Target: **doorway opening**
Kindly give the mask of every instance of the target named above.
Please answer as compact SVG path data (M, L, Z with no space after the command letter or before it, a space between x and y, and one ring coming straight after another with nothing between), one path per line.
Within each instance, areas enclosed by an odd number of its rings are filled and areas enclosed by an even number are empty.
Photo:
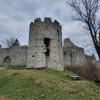
M46 47L46 50L45 55L48 57L50 54L50 46L49 48L50 44L50 38L44 38L44 43Z

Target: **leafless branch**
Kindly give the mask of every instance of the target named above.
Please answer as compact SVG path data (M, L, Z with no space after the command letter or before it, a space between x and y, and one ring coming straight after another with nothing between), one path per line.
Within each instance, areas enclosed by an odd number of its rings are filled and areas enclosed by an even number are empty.
M78 20L81 21L86 24L89 30L89 32L91 36L94 46L100 60L100 24L97 25L98 22L97 21L96 15L98 10L99 10L99 0L69 0L67 3L73 8L74 8L75 11L78 15Z

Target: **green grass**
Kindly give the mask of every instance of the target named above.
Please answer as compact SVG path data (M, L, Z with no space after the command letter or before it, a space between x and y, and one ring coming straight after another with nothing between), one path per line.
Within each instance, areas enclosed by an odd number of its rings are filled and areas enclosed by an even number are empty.
M60 72L58 71L54 71L49 69L43 70L30 70L22 69L24 70L19 69L13 70L15 69L8 69L6 70L0 70L0 100L100 100L100 85L95 83L91 82L85 80L77 81L70 80L67 76L67 74L74 74L69 71Z

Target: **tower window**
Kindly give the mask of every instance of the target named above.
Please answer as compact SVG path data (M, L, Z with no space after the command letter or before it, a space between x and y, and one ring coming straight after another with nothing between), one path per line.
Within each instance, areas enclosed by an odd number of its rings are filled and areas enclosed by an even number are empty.
M58 29L57 28L58 37L60 34Z
M35 57L35 55L32 55L32 57Z

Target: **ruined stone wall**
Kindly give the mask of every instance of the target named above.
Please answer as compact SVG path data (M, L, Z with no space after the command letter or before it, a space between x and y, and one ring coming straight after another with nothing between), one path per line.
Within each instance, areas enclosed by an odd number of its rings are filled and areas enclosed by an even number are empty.
M34 22L33 24L33 21L30 25L29 41L28 54L27 68L40 68L47 67L58 70L63 70L63 60L62 45L61 46L62 42L62 35L61 28L60 24L56 21L52 22L50 18L45 18L42 22L40 18L37 18ZM46 39L48 42L48 46L46 46L45 41L46 43ZM49 55L48 53L49 51Z
M4 66L8 66L6 67L11 66L25 66L27 62L27 47L25 46L20 47L22 46L13 46L15 47L7 48L0 48L0 65L1 67Z
M64 47L64 58L65 66L71 66L80 65L84 65L86 62L85 55L81 52L76 52L74 51L75 52L71 51L76 49L75 48L67 48L69 49L71 50L69 51L68 52L66 47L65 49Z
M80 65L81 66L87 63L87 61L84 53L84 49L80 47L75 46L70 40L71 39L66 38L64 41L63 51L64 57L64 65L65 67L70 66L79 66Z
M11 56L11 66L26 66L27 60L27 47L25 46L22 47L20 46L16 47L14 47L10 48L9 53L10 58Z

